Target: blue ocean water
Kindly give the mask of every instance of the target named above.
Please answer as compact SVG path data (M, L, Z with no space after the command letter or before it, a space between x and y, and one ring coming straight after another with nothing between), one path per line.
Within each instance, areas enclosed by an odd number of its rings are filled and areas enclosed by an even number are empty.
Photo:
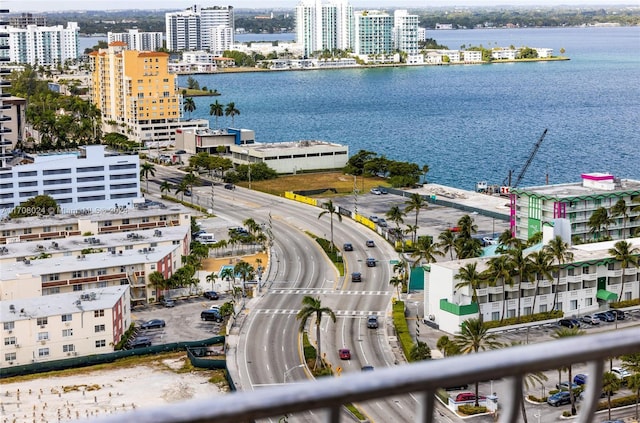
M548 176L549 183L575 182L583 172L610 172L623 178L640 179L640 27L582 28L465 30L461 31L431 31L429 36L452 49L462 45L551 47L558 53L562 47L570 61L508 64L403 67L388 68L201 75L195 76L201 85L222 92L221 97L194 97L197 108L191 117L214 119L209 114L209 104L216 100L226 104L233 101L240 114L234 118L234 126L256 130L257 142L271 142L315 139L347 144L352 154L364 148L392 158L430 165L429 181L470 189L480 180L501 184L511 168L517 175L545 127L549 131L520 186L544 184ZM231 126L231 118L219 118L219 126ZM180 85L184 85L186 77L181 77Z

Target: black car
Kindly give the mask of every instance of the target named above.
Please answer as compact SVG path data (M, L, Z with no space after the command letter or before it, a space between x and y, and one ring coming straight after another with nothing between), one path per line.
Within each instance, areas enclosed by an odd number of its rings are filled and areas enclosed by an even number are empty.
M165 327L166 324L164 320L160 319L154 319L146 321L142 324L141 325L141 329L146 329L161 328Z
M366 246L371 248L374 247L375 247L375 242L372 240L367 240L366 242Z
M202 311L200 316L202 320L206 321L210 321L221 322L225 319L223 317L220 313L219 310L213 309L207 309L209 310L204 310Z
M211 300L217 300L219 299L219 295L214 291L207 291L203 293L203 295L204 297Z
M558 325L565 327L572 328L578 328L580 327L580 323L575 319L561 319L558 321Z
M376 260L373 258L367 258L366 263L367 267L376 267Z
M353 272L351 276L352 282L362 282L362 280L361 273L357 272Z
M595 314L601 321L606 322L613 322L616 320L616 316L612 313L608 311L604 311L606 312L600 312Z
M234 184L228 183L224 185L224 188L230 190L234 190L235 188Z
M133 348L140 348L147 347L151 346L151 342L150 338L146 337L138 337L131 342L130 347Z
M616 309L612 309L608 311L613 314L615 315L617 320L624 320L625 318L625 312L621 310Z
M345 243L343 246L343 250L346 251L353 251L353 245L350 243Z

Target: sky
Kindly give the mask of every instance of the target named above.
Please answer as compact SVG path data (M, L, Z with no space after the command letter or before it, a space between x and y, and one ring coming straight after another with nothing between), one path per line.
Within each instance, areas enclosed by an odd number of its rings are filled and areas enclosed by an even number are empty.
M0 7L15 12L29 11L33 12L75 10L147 9L161 9L182 10L194 4L199 4L204 6L227 5L243 9L257 8L262 9L293 9L299 0L275 0L271 1L257 0L221 0L217 1L207 0L182 1L176 0L112 0L108 1L82 0L2 0ZM638 1L632 0L564 0L559 2L555 0L461 0L452 1L448 0L349 0L350 4L357 8L385 8L389 9L416 8L447 6L451 7L462 6L558 6L558 4L576 6L580 5L593 6L638 5Z

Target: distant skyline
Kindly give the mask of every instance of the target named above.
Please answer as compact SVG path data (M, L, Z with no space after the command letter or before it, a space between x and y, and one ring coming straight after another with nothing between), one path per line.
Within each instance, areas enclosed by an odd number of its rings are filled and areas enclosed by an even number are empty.
M194 4L206 6L225 6L229 5L239 9L292 9L301 1L297 0L274 1L267 3L260 0L222 0L218 1L208 0L183 1L153 0L113 0L106 2L89 2L85 0L61 0L57 1L45 0L2 0L1 8L8 9L12 12L45 12L79 10L107 10L130 9L165 9L182 10ZM459 0L455 3L447 0L399 0L395 2L391 0L348 0L355 8L379 8L390 9L440 7L444 6L455 7L462 7L467 6L474 7L485 6L489 7L504 6L530 7L541 6L547 7L563 5L574 6L602 6L606 7L624 5L638 5L637 2L614 0L586 0L564 1L559 2L552 0L515 0L501 1L491 4L490 0Z

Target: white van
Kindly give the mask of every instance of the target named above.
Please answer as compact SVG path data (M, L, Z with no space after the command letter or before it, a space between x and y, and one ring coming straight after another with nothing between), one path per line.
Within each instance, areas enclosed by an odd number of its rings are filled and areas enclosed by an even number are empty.
M217 242L213 234L209 233L203 233L196 237L196 241L203 244L212 244Z

